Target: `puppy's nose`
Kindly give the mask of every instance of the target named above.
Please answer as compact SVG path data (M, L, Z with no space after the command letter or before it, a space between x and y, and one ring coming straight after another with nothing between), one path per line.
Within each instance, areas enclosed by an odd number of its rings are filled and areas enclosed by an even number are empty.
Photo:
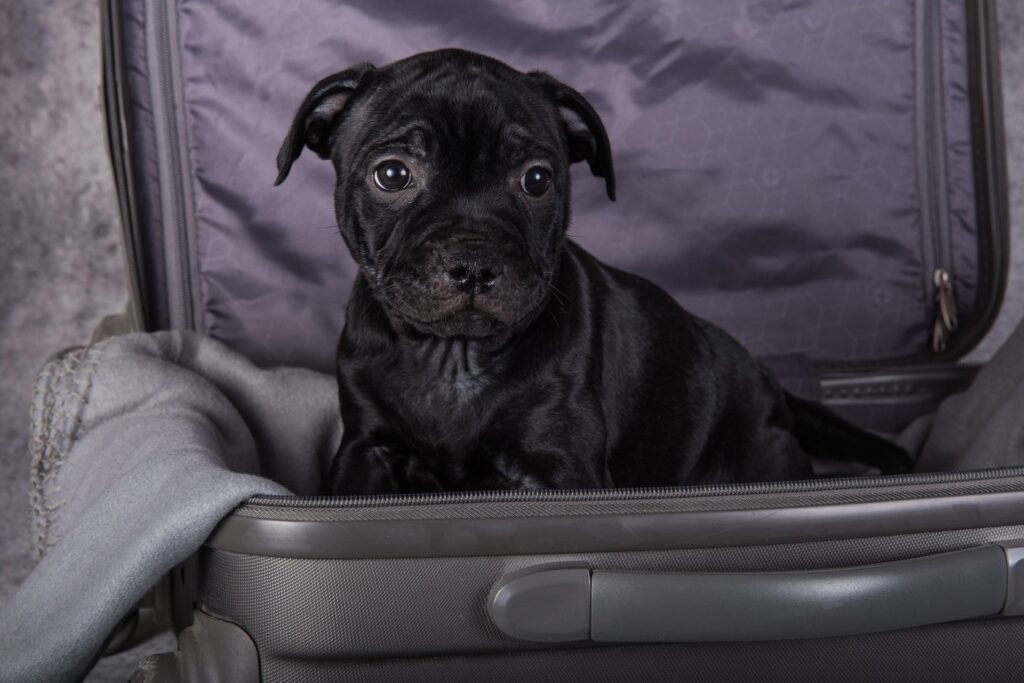
M447 270L446 275L449 281L458 289L468 294L476 295L485 293L493 287L498 279L499 275L493 265L476 262L459 263Z

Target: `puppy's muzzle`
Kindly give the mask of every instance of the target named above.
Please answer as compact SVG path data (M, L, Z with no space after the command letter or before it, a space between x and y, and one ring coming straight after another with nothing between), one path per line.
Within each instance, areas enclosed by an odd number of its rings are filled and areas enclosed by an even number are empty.
M428 234L422 242L402 254L392 267L382 289L385 305L405 320L440 336L486 337L517 323L532 311L542 300L546 285L543 273L529 259L525 245L502 233L488 234L484 231L457 231L447 227Z

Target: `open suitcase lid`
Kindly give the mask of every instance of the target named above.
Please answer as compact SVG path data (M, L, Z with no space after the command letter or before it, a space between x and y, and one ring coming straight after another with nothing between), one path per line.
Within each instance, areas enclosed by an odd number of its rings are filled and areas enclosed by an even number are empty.
M757 356L798 353L836 369L940 361L960 357L981 339L997 313L1005 280L1007 230L997 67L987 3L819 0L795 4L711 0L653 3L583 0L518 3L513 10L502 0L434 3L420 0L276 3L113 1L108 18L107 115L136 304L147 329L182 328L204 331L264 365L289 364L330 371L355 268L337 232L332 205L333 168L309 154L298 161L286 186L274 188L276 150L303 95L323 76L363 60L381 65L417 52L452 46L488 53L521 69L541 68L585 93L602 116L612 141L619 189L616 203L607 202L602 186L581 168L574 173L572 238L610 264L648 276L694 312L725 327Z

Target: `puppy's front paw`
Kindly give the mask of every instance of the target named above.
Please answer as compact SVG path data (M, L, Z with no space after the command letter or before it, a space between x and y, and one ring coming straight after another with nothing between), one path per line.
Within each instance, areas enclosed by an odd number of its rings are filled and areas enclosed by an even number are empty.
M422 461L419 457L402 453L396 453L384 447L373 448L372 458L376 460L382 472L387 472L388 489L389 493L422 493L441 492L446 490L433 470Z
M414 455L407 455L405 451L376 443L368 444L359 438L343 443L335 459L330 476L329 494L337 496L370 495L437 492L445 489L433 470L424 464L422 459Z

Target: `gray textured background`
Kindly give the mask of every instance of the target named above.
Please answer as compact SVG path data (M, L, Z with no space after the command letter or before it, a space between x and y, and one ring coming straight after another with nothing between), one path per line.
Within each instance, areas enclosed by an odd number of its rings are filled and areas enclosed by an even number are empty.
M0 602L7 596L29 571L27 478L29 457L27 447L28 408L33 376L46 357L64 347L85 342L100 317L123 308L125 294L115 200L106 155L99 94L98 6L96 0L66 0L59 4L25 0L0 0L0 351ZM1011 212L1014 220L1013 261L1018 264L997 329L972 358L987 358L1024 312L1024 87L1024 2L1005 0L1000 5L1005 104L1011 184ZM126 680L142 653L135 652L102 661L88 680Z

